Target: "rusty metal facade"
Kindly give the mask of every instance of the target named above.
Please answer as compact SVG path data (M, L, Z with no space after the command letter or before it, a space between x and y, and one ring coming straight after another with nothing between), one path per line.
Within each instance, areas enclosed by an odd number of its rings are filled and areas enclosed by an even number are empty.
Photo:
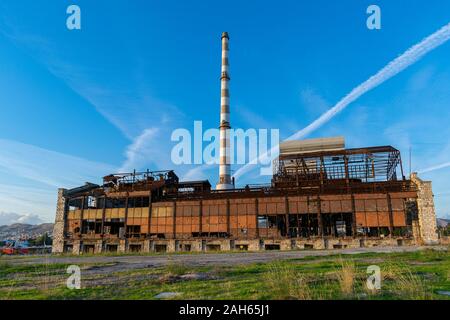
M417 193L415 186L403 176L399 151L391 147L374 147L282 156L276 162L276 171L270 184L266 186L251 186L230 190L212 190L209 181L194 181L180 182L174 171L167 171L114 174L104 177L102 185L88 184L65 192L67 204L64 232L64 240L100 239L113 242L119 239L138 240L151 239L282 239L396 237L413 238L412 225L415 218L414 203Z

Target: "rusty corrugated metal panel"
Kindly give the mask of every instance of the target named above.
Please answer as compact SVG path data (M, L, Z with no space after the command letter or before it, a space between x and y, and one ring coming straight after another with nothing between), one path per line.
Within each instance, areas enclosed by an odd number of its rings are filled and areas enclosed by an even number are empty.
M405 199L399 199L391 198L391 202L392 210L395 211L403 211L405 209L404 200Z
M261 199L261 201L258 201L258 210L259 214L285 214L286 210L285 199L281 197L275 197L273 198Z
M389 193L392 199L405 198L403 199L412 198L418 198L417 191L411 191L409 192L391 192Z
M152 207L172 207L173 209L174 203L170 201L169 201L165 202L156 202L152 203Z
M393 211L393 225L396 227L405 227L406 225L406 217L404 211Z
M363 194L354 194L355 201L357 199L384 199L386 198L386 194L380 193L365 193Z
M366 212L372 212L377 211L376 199L365 199L364 202L364 207Z
M389 210L388 202L386 197L383 199L377 199L376 201L377 211L386 212L390 211Z
M390 225L390 219L389 212L377 212L378 216L378 222L380 227L389 227Z
M108 208L106 209L105 210L105 217L110 219L115 218L115 219L120 218L125 218L125 208Z
M70 210L68 213L68 219L81 219L81 210L77 209L75 210Z
M366 226L369 227L378 227L379 225L377 212L366 212L365 214L366 222Z

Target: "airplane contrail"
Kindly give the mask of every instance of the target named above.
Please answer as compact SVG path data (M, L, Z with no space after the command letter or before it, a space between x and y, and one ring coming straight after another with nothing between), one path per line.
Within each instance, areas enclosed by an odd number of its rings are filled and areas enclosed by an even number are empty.
M440 29L408 49L402 54L393 60L371 77L356 87L335 105L306 127L287 138L286 140L293 140L300 139L308 135L330 120L349 105L364 94L388 80L419 60L428 53L446 42L450 39L450 22ZM247 164L237 170L233 177L238 178L255 167ZM278 149L278 145L270 150L271 156ZM268 152L258 157L258 160L267 156Z
M419 170L418 174L419 173L422 173L420 174L426 173L437 170L442 169L448 167L450 167L450 162L449 162L433 166L425 169Z

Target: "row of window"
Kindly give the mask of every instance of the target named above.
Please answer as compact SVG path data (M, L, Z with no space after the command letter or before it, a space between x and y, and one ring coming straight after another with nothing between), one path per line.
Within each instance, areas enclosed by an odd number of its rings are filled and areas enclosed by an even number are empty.
M107 198L103 197L97 198L90 196L86 197L84 202L80 199L71 199L69 202L69 209L72 210L84 208L85 209L98 208L96 209L107 208L125 208L128 206L128 208L136 208L149 207L150 200L149 197L138 197L128 198L128 204L126 198Z

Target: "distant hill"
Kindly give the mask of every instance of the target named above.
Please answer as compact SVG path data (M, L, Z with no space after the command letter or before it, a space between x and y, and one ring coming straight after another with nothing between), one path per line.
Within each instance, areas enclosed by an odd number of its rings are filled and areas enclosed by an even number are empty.
M446 228L450 223L450 219L447 219L437 218L437 226L442 228Z
M0 241L9 240L15 240L23 238L35 238L40 236L46 233L50 236L52 236L53 228L53 223L45 223L37 225L26 224L16 223L16 224L0 226Z

